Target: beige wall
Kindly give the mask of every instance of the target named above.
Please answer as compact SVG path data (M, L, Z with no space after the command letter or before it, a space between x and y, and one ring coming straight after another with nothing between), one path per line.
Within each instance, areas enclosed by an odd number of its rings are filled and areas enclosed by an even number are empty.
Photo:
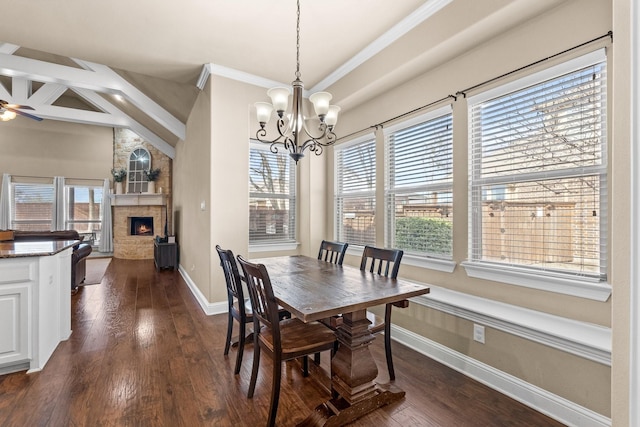
M555 9L509 31L428 72L417 78L399 86L357 108L345 112L341 117L339 133L346 134L363 129L485 81L605 34L612 29L612 9L609 1L574 1L563 2ZM413 303L409 310L395 310L394 323L494 367L606 416L611 416L611 371L609 367L498 331L486 328L486 345L473 342L470 322ZM467 259L468 208L467 203L467 102L463 96L454 103L454 260L458 265L452 274L405 265L399 271L403 277L510 304L604 326L611 326L611 301L601 302L468 277L460 263ZM330 239L333 235L333 161L328 162L326 223ZM625 207L619 198L627 197L628 188L624 185L613 191L613 206ZM377 244L384 246L383 209L379 202ZM380 153L383 149L382 132L377 132L377 146ZM359 261L359 257L347 256L344 261L355 266ZM619 177L626 177L613 168L613 185ZM628 224L624 223L618 231L628 236ZM620 249L626 249L625 243L612 238L612 245L621 244ZM624 270L624 259L611 265ZM610 271L610 279L621 276L614 271ZM609 64L614 64L610 55Z
M612 246L611 265L611 278L614 288L612 299L612 407L612 426L630 426L629 407L630 367L630 346L631 320L630 309L631 291L630 265L639 261L630 259L631 249L631 233L630 222L639 220L630 218L632 198L630 193L632 145L631 124L634 119L632 108L631 65L630 53L632 48L631 40L632 28L630 7L633 0L613 0L613 29L615 40L613 52L613 109L611 154L613 175L612 209L615 214L615 219L611 225ZM636 31L640 30L640 25L636 20L634 24ZM638 402L630 402L637 408ZM635 51L637 68L637 56L640 52ZM638 4L635 0L636 16ZM636 97L639 90L635 87Z
M10 122L0 122L0 173L8 173L15 175L46 177L61 176L69 178L98 179L111 178L113 139L113 128L46 120L38 122L26 118L18 117Z
M208 84L198 97L187 123L186 141L179 141L176 147L176 154L173 164L173 186L172 190L174 206L174 228L179 246L179 263L207 299L213 301L209 291L209 282L211 267L210 262L211 236L210 213L211 151L211 85ZM206 204L204 211L199 208L202 201Z

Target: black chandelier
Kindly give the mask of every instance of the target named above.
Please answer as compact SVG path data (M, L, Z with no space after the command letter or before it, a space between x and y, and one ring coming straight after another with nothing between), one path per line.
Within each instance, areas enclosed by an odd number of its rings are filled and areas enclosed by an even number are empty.
M296 79L292 82L293 98L290 112L286 112L289 102L290 89L285 87L276 87L268 90L267 94L271 99L273 103L261 102L256 102L255 107L260 128L256 133L256 139L261 142L271 144L270 150L274 153L278 152L279 143L288 151L291 158L297 163L304 155L304 151L308 150L318 155L322 154L324 147L334 144L337 139L333 130L337 120L340 107L329 104L333 96L327 92L318 92L311 95L308 99L313 103L318 122L313 119L312 123L317 123L317 129L310 129L303 113L303 83L300 79L300 1L297 0L296 70L295 75ZM271 117L271 113L275 109L278 116L277 121L277 130L279 135L273 140L268 139L265 127Z

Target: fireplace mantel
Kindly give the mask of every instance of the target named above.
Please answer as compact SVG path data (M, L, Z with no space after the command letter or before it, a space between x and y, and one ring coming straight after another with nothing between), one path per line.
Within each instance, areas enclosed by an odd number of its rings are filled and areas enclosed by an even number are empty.
M164 206L166 203L166 195L154 193L155 194L136 193L138 194L110 194L111 202L112 206Z

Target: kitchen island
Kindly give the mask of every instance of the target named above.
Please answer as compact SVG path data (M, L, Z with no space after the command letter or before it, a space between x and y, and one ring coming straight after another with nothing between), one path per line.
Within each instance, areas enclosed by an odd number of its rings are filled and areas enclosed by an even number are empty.
M42 370L60 341L67 340L71 334L71 258L73 246L79 244L79 240L52 240L48 241L8 241L0 242L0 375L26 369L29 373Z

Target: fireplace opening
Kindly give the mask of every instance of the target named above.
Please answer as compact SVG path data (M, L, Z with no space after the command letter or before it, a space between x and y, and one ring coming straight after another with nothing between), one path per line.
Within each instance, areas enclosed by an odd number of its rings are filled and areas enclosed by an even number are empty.
M141 236L154 236L153 217L130 217L130 235Z

